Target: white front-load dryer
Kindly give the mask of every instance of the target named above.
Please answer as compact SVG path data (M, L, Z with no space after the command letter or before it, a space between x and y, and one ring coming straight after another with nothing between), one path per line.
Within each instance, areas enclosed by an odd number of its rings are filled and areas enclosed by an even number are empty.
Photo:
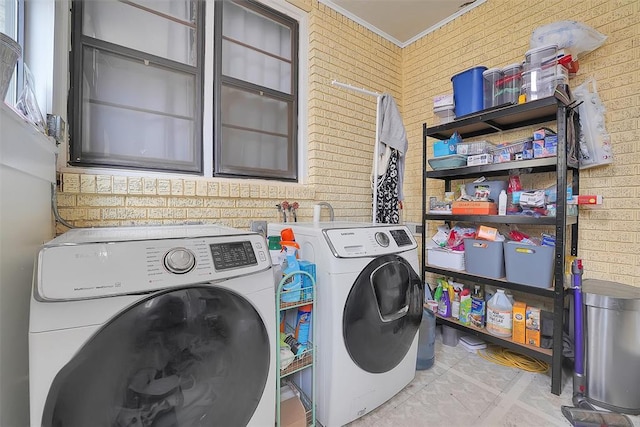
M275 418L275 371L276 331L274 283L267 245L262 235L211 225L74 229L45 244L38 253L31 304L29 336L30 366L30 410L32 426L96 427L103 426L184 426L241 425L272 426Z
M424 294L424 287L418 273L417 243L406 227L401 225L367 224L343 222L321 223L284 223L268 225L268 235L277 235L283 228L291 228L300 247L300 258L316 263L316 337L317 420L325 427L341 426L363 416L391 398L411 382L415 375L419 324L421 320Z

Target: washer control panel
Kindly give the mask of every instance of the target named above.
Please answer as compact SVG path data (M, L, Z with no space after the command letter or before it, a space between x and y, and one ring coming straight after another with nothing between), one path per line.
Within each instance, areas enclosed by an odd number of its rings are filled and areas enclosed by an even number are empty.
M272 266L265 239L258 234L227 235L149 240L86 242L45 247L39 252L37 292L40 300L62 300L83 299L148 291L230 279L267 270Z
M401 252L417 248L417 243L406 227L401 225L372 225L371 227L351 228L336 228L323 230L323 233L335 257L350 258L368 256L376 256Z

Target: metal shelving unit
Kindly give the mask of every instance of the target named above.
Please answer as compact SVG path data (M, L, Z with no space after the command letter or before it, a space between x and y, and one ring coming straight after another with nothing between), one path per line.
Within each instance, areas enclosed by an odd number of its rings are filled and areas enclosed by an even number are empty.
M300 386L291 381L287 382L296 388L305 409L306 420L307 426L315 426L316 422L315 409L315 390L316 386L315 373L315 367L316 347L313 341L315 334L315 321L312 316L310 337L307 347L301 354L297 355L293 361L284 368L281 368L280 350L276 351L276 366L278 370L276 394L276 427L281 425L280 419L281 413L280 391L283 381L296 373L306 369L311 369L311 391L310 395L304 392ZM281 313L307 305L313 305L312 315L315 316L316 300L315 294L316 284L312 275L304 271L296 271L283 276L278 285L276 291L276 311L278 319ZM310 280L311 286L303 287L296 290L283 290L284 285L295 275L307 276ZM299 293L301 298L292 302L283 301L283 296L289 296L295 292ZM278 324L276 334L280 343L280 325ZM286 298L294 300L298 298ZM285 332L294 332L289 330Z
M551 392L557 395L561 394L562 378L563 313L565 293L564 284L565 261L567 248L572 256L577 256L578 220L577 216L567 216L566 198L562 196L568 180L568 170L572 170L572 187L575 195L579 192L579 172L577 163L568 163L567 152L567 127L570 100L565 87L560 85L553 96L529 102L476 113L443 125L432 127L423 124L423 144L422 243L423 281L426 272L546 297L553 300L553 345L551 350L516 343L507 338L496 337L479 328L462 324L453 319L437 317L438 322L480 337L485 340L550 363L552 376ZM510 282L505 279L497 279L426 265L427 220L452 222L463 221L477 223L543 225L555 225L556 247L554 261L554 287L547 289L533 287ZM445 191L451 191L451 181L482 176L488 177L508 175L511 169L526 169L531 173L556 172L556 182L558 194L555 217L500 216L494 215L466 215L434 214L428 212L426 184L426 179L439 179L445 181ZM545 123L556 120L558 139L557 151L558 155L554 157L432 171L427 171L427 138L446 139L457 131L463 139ZM577 113L572 119L577 130Z

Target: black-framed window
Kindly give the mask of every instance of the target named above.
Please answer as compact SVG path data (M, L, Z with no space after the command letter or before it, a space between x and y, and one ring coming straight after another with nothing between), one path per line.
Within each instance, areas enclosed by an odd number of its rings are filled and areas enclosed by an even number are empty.
M297 179L297 78L298 22L255 1L238 0L216 2L215 44L216 58L215 77L217 90L214 97L215 119L215 174L219 176L237 176L290 179Z
M190 173L208 176L297 180L298 22L286 15L253 0L230 0L206 2L207 12L215 14L213 19L205 21L205 2L201 0L104 0L97 2L72 1L72 83L69 96L70 148L70 165ZM213 68L205 67L205 44L213 43ZM212 104L211 117L205 117L203 105ZM213 93L204 92L207 79L212 80ZM214 31L205 32L205 23L213 22ZM213 40L205 40L205 33L214 34ZM203 159L204 153L212 153L213 159ZM204 126L212 126L212 132L205 132ZM214 135L211 141L202 137L208 134ZM211 163L213 171L204 168Z

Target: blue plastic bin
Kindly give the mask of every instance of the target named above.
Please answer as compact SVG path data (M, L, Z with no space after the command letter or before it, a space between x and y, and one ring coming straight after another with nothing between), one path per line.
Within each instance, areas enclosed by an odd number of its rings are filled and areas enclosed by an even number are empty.
M455 106L454 109L456 118L470 114L483 109L484 100L483 91L483 73L488 68L484 66L478 66L454 75L451 79L453 86L454 102Z

